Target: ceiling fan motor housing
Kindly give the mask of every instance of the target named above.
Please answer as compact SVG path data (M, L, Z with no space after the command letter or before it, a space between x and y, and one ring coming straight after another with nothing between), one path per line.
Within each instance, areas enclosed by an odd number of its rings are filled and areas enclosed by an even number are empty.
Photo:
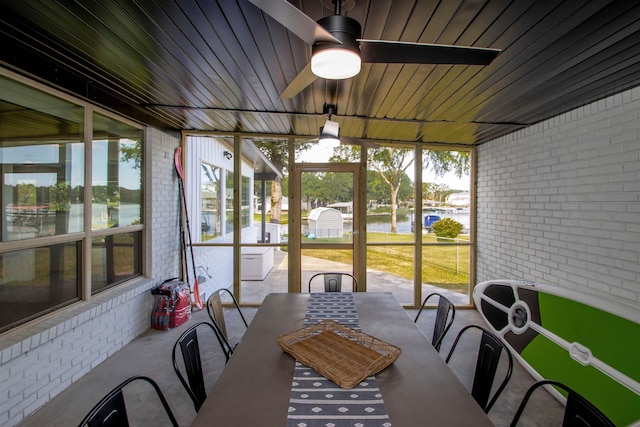
M323 27L333 35L337 39L343 43L339 44L328 42L317 42L312 47L312 53L314 54L323 50L339 48L352 51L360 55L360 49L357 39L361 37L361 26L359 22L351 18L340 15L331 15L317 20L317 23Z

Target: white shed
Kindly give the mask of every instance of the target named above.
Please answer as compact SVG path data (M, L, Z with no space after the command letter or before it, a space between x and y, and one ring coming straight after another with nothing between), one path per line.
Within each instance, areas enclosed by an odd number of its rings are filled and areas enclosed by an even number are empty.
M313 234L318 238L342 238L343 234L343 218L339 210L331 208L321 207L312 210L309 214L308 220L309 226L309 235Z

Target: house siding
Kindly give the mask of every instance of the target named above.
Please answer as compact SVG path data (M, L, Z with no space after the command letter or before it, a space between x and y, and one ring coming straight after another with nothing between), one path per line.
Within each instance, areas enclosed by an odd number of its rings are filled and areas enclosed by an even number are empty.
M640 88L635 88L576 109L482 145L478 148L477 189L477 281L499 278L526 279L579 290L586 290L639 304L640 295Z

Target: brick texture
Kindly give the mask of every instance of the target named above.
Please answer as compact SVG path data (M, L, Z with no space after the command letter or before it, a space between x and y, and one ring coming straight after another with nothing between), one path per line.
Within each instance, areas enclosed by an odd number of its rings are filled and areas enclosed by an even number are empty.
M585 290L629 301L637 306L640 301L640 90L635 88L574 110L480 146L478 150L477 198L478 202L477 239L478 243L477 270L478 281L500 278L527 279L574 289Z

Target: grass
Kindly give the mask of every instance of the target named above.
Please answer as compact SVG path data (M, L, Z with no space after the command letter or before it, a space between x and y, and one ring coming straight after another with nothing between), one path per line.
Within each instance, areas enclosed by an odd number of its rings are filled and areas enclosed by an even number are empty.
M432 235L425 235L422 241L427 244L423 247L422 282L459 292L468 292L469 274L469 246L456 245L427 245L430 243L437 243L437 238ZM397 243L413 243L413 236L405 234L379 233L367 232L368 243L386 243L390 245L380 246L367 246L367 268L386 272L413 281L414 271L414 246L396 246ZM347 264L352 264L352 250L304 249L304 255ZM314 239L319 242L323 239Z
M428 245L439 242L434 234L425 234L423 238L422 282L459 292L468 293L469 273L469 246L457 245ZM367 243L386 243L386 246L367 246L367 268L385 272L410 280L414 278L414 246L396 246L402 243L413 243L415 237L411 234L405 234L374 232L367 232ZM304 255L341 263L353 264L352 250L304 249ZM309 239L303 236L303 242L312 243L332 242L336 244L336 239ZM281 216L281 224L288 224L288 212L283 212ZM340 241L346 243L350 241L350 234L346 236ZM468 236L459 236L458 241L468 240ZM256 215L256 221L260 221L260 215ZM271 220L267 214L266 222Z
M281 213L280 224L288 224L288 212L284 211L282 212ZM254 222L258 224L260 224L262 220L262 214L260 213L254 213ZM267 213L265 219L266 223L270 222L271 217L269 213Z

